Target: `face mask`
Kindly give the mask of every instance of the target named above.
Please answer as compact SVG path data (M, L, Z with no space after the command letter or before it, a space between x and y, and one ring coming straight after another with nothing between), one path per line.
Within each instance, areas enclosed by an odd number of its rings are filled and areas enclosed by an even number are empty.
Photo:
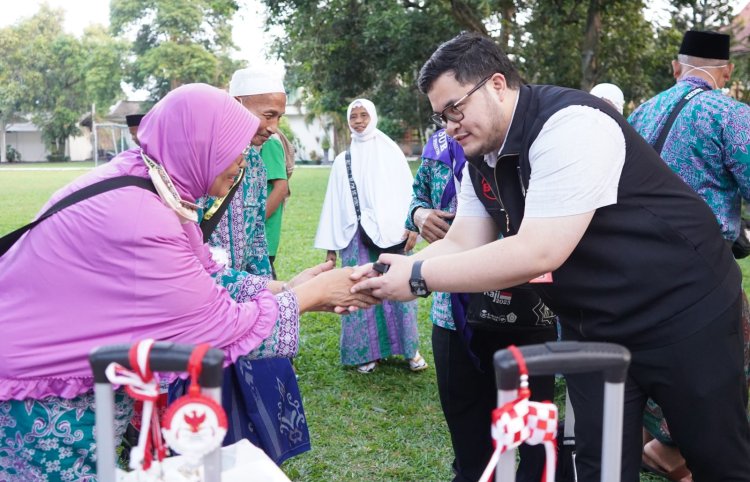
M706 70L707 69L702 67L698 67L682 62L678 63L684 66L691 67L687 71L683 73L681 77L687 76L687 73L693 70L698 70L703 72L706 74L712 79L714 88L717 88L717 83L713 75ZM727 66L729 64L723 64L723 65L707 67L708 68L722 68Z

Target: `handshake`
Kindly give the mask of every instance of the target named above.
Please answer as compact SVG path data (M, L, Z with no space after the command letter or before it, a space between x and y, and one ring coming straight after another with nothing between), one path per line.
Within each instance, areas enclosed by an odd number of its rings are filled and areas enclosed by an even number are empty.
M402 301L415 299L409 288L408 275L401 283L404 289L396 289L404 269L411 269L412 261L409 257L389 254L382 254L378 262L354 267L334 268L334 260L330 259L323 263L305 270L296 276L288 283L288 287L293 288L297 296L301 311L325 311L345 314L361 309L366 309L387 299Z

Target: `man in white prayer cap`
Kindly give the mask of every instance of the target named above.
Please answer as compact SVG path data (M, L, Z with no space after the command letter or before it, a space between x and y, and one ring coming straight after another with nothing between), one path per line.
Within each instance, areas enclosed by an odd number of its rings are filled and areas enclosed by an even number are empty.
M285 111L286 96L282 80L267 73L267 69L245 68L237 71L233 74L229 89L229 93L236 98L252 113L262 120L253 142L254 146L262 146L259 152L266 170L267 192L266 205L264 214L265 234L272 277L276 279L274 263L280 240L281 225L284 199L289 195L288 181L283 146L277 136L279 122Z
M275 212L287 194L288 188L283 151L278 162L280 169L268 169L261 156L260 147L274 140L272 136L277 132L280 119L285 112L286 96L282 80L270 74L268 68L244 68L233 73L228 92L261 122L245 158L247 166L225 199L208 199L201 225L205 240L211 245L212 251L222 258L227 270L221 279L239 287L240 296L251 296L264 287L276 293L285 289L287 284L273 280L265 227L267 207ZM262 449L278 464L290 457L311 449L306 422L300 422L291 430L285 429L275 417L261 417L265 413L275 413L281 406L285 410L297 411L296 420L304 420L301 398L290 358L251 359L241 356L231 370L225 370L225 386L224 405L228 412L230 424L226 441L230 443L246 438ZM286 397L280 396L279 383L283 384ZM249 278L244 271L258 276ZM292 308L279 306L280 310ZM271 179L269 172L275 173Z
M590 92L594 96L601 98L615 107L621 115L623 114L624 102L624 95L621 89L617 85L609 83L600 83L593 87Z

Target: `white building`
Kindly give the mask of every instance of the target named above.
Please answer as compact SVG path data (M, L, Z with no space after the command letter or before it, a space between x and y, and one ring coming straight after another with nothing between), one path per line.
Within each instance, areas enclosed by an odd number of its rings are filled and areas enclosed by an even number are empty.
M285 115L291 129L296 137L297 143L295 156L297 160L332 162L334 155L333 149L335 132L329 116L311 116L308 110L298 100L298 96L291 92L287 98L287 102ZM326 137L329 145L327 152L324 152L323 144Z
M50 153L43 142L41 129L30 121L19 121L5 125L5 142L19 153L21 161L28 162L46 162ZM92 149L89 129L81 128L81 134L77 136L72 136L67 139L64 153L73 161L91 159Z

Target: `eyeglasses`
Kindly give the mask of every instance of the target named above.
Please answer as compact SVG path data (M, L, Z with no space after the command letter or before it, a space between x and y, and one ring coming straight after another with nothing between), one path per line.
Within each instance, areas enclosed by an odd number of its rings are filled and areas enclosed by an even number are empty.
M464 115L462 111L458 109L459 105L466 101L466 99L483 86L494 74L491 74L483 79L477 84L466 94L458 100L450 104L439 113L433 113L430 117L431 121L441 128L446 128L448 121L459 122L464 119Z

